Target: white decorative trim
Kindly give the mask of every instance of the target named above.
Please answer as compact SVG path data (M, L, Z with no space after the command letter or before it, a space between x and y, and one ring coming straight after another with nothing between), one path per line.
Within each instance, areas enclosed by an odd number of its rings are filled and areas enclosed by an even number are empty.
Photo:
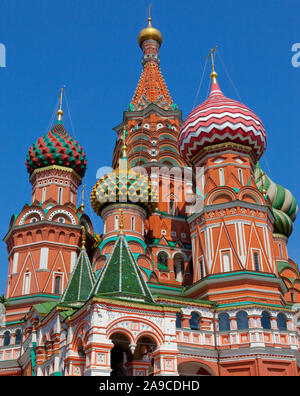
M50 221L52 221L53 217L58 214L63 214L67 216L71 221L73 225L76 225L76 221L74 216L69 212L63 209L59 209L54 211L50 214L50 215L48 219Z
M43 212L37 209L33 209L31 210L26 212L22 217L19 222L19 225L23 225L25 221L31 214L35 213L39 215L40 217L40 221L44 220L44 216Z

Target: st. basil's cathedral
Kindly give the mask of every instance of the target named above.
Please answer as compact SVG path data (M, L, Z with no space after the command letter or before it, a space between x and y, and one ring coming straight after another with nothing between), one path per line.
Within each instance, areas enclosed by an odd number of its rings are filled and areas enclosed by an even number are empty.
M139 33L138 41L143 53L143 70L132 100L115 130L118 135L112 158L112 172L100 178L90 193L91 206L103 223L103 235L99 235L85 209L85 203L78 197L87 166L84 150L64 129L62 93L55 126L31 146L26 161L32 195L19 214L13 215L4 240L7 246L9 266L5 298L6 307L5 326L0 327L0 376L179 376L298 376L300 372L300 325L295 308L300 301L300 279L297 264L289 257L287 245L299 208L291 192L269 178L259 164L267 145L267 135L262 122L254 112L243 104L225 96L219 85L212 52L211 91L206 101L197 106L183 122L181 112L172 99L160 70L159 49L162 43L162 34L153 27L150 18L148 26Z

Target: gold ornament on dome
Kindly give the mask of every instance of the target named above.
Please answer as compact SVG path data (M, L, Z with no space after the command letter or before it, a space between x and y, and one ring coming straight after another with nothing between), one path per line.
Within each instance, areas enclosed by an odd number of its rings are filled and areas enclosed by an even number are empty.
M157 41L159 44L160 47L161 45L163 40L161 32L157 29L152 27L151 20L152 22L151 14L150 16L151 4L149 7L149 11L148 26L140 31L138 38L138 42L141 48L144 41L152 39L153 40Z

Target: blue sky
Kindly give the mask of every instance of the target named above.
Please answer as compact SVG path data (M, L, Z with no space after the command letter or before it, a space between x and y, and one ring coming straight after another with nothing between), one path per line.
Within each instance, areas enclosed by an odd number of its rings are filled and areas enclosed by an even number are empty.
M146 26L149 1L139 0L0 0L0 43L5 45L7 53L7 68L0 68L0 117L2 185L0 223L0 234L3 238L7 231L11 215L20 211L25 203L30 201L31 188L24 163L29 146L47 131L61 86L66 85L73 128L65 110L64 125L84 148L89 162L85 182L89 193L96 180L96 172L99 167L110 165L116 136L112 128L122 122L122 114L133 96L141 71L141 51L137 44L138 31ZM221 88L226 95L234 99L240 99L260 116L268 132L268 148L261 164L273 180L289 188L300 201L300 186L298 182L299 160L299 124L300 68L291 67L292 45L300 42L299 18L300 12L300 0L209 0L205 1L193 0L152 0L153 25L161 30L164 40L160 53L162 71L173 98L183 112L183 119L192 110L206 58L210 48L218 45L221 58L217 56L216 63ZM290 256L300 263L300 224L298 219L288 245ZM0 293L4 292L7 269L7 255L5 243L0 242ZM197 102L205 100L209 80L207 71ZM100 220L93 214L96 228L100 229Z

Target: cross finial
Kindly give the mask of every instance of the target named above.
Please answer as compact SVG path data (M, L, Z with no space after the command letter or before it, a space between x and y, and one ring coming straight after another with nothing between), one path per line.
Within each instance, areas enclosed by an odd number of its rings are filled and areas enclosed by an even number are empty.
M121 208L119 211L120 212L120 216L119 229L120 234L123 234L124 226L123 211Z
M264 172L260 169L260 175L257 179L257 181L261 180L262 190L262 194L265 195L267 194L267 192L265 188L265 183L264 176L266 176L266 173Z
M58 121L61 121L62 119L63 113L64 115L62 108L62 102L63 94L65 87L64 85L61 89L60 95L59 98L59 110L57 111Z
M218 47L217 45L216 47L210 50L209 54L206 59L209 59L211 56L212 66L212 70L211 77L213 81L213 83L216 83L216 79L218 75L217 74L215 70L215 53Z
M152 3L150 3L148 8L149 10L149 15L148 20L150 26L151 24L151 19L152 21L151 16L151 11Z

